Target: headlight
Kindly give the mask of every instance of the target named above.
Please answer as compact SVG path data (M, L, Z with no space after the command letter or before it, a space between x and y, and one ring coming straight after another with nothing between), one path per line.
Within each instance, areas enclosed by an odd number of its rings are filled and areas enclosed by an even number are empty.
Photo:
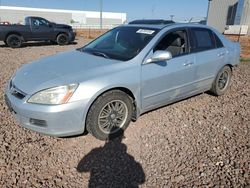
M40 91L31 96L29 100L28 99L28 103L45 104L56 105L60 104L64 104L68 102L71 97L78 86L78 84L70 84L72 85L61 86L48 89Z

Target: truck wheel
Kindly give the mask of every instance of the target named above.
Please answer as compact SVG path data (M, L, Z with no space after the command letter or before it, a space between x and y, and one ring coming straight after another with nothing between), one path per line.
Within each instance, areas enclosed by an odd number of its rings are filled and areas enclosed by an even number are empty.
M56 41L58 45L67 45L69 42L69 37L65 34L61 33L63 34L60 34L57 36L57 40Z
M12 48L17 48L21 47L22 43L22 39L19 35L13 34L12 34L8 36L6 40L7 45Z
M129 96L125 93L121 91L117 90L114 90L107 92L102 95L94 102L89 111L86 120L86 128L88 132L98 139L103 140L111 139L121 135L128 126L131 120L133 108L132 101Z
M215 95L218 96L223 95L225 93L229 86L232 75L232 71L230 67L228 66L224 66L219 72L216 77L216 78L213 83L212 87L210 91L211 92Z

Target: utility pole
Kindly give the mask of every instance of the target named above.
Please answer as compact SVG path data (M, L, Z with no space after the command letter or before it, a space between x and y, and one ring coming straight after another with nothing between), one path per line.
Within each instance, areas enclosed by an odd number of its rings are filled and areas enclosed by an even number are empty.
M103 0L100 0L100 28L102 31L103 27Z
M0 8L2 4L2 0L0 0ZM0 22L1 22L1 15L0 15ZM0 13L1 14L1 12ZM1 11L1 10L0 10Z
M206 21L206 25L208 25L208 19L210 7L210 4L212 0L208 0L208 4L207 13Z
M151 14L152 20L154 18L155 6L154 4L151 9Z

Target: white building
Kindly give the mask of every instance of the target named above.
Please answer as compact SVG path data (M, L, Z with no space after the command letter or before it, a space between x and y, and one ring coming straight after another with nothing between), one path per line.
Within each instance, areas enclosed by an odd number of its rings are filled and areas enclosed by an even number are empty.
M58 23L70 24L77 27L87 27L100 28L100 12L94 11L82 11L72 10L50 9L32 8L22 7L4 6L0 6L0 21L7 21L11 23L23 23L25 17L30 16L37 16L42 17L50 21ZM111 28L115 26L123 24L126 20L126 13L103 12L102 14L103 22L102 20L103 28Z

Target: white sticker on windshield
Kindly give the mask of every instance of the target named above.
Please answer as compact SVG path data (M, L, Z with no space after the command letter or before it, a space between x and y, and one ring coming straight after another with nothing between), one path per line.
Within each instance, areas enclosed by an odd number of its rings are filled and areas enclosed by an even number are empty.
M154 30L140 29L135 33L145 34L150 35L152 35L155 31Z

